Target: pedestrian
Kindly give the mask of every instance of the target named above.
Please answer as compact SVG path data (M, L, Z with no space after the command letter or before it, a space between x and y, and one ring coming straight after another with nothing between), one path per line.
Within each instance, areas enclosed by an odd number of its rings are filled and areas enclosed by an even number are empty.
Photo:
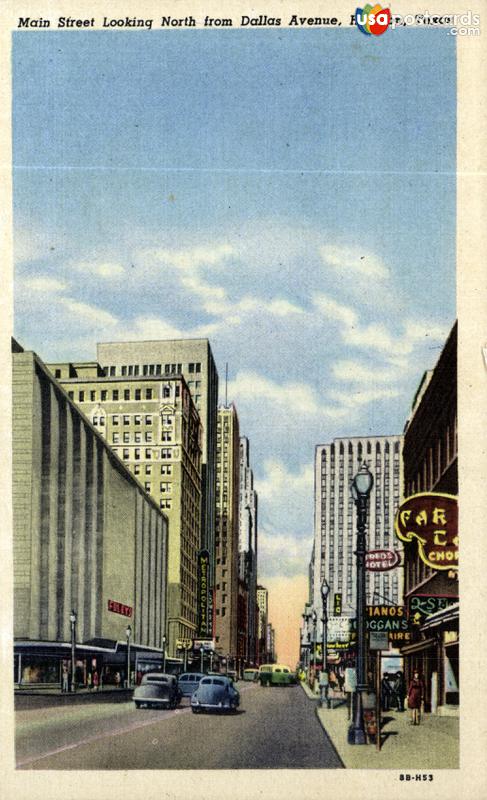
M116 688L120 688L121 678L120 672L117 671L115 674L114 679Z
M420 725L420 719L421 705L424 699L424 685L418 670L414 670L412 679L409 684L407 697L408 699L408 708L411 709L412 715L411 725Z
M69 691L69 673L68 669L66 665L63 666L62 675L62 692L64 693Z
M95 670L92 676L92 681L93 687L95 691L98 691L99 683L99 676L97 671Z
M405 689L405 684L404 677L402 671L398 671L395 676L395 694L397 705L397 711L404 712L404 701L406 692Z
M380 691L381 699L381 705L382 711L390 711L390 703L391 693L389 681L389 677L388 673L384 673L383 677L381 681L381 693Z

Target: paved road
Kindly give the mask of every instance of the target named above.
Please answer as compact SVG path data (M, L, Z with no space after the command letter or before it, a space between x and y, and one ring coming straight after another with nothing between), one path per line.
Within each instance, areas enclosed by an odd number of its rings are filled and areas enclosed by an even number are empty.
M177 711L136 710L131 702L114 703L104 699L97 703L25 709L16 712L16 747L17 767L25 769L182 769L339 768L343 765L316 719L313 701L309 700L299 686L266 688L254 685L239 684L241 695L241 707L236 715L192 714L187 699Z

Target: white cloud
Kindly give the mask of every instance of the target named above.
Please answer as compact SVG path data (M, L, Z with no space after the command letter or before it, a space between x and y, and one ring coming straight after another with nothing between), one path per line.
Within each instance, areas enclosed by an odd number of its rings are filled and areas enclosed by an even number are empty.
M55 293L62 292L67 288L67 284L53 277L39 275L34 277L25 277L20 280L19 283L22 287L30 291L49 294L50 293Z
M69 313L71 318L71 328L76 331L76 326L80 324L89 324L94 326L98 329L102 327L108 327L111 329L119 323L118 319L108 312L98 307L67 297L63 297L58 300Z
M313 305L328 318L343 323L348 328L352 328L357 324L358 318L356 312L348 306L339 303L332 298L322 293L313 296Z
M255 401L260 399L270 403L274 406L289 413L297 413L305 415L317 414L321 410L317 395L313 388L303 383L291 383L281 384L254 372L238 372L236 377L229 385L229 391L238 404L239 400Z
M382 368L374 364L373 366L353 359L346 359L335 362L332 367L332 373L334 378L341 382L366 385L371 384L390 383L395 382L401 377L402 373L399 369L394 367Z
M319 252L323 262L324 263L343 274L351 273L350 277L355 280L357 276L378 279L385 279L389 278L390 274L389 270L383 262L374 254L365 252L361 249L355 248L343 247L335 245L325 245L319 248Z
M125 274L125 269L120 263L114 262L101 262L94 261L90 262L82 262L71 264L72 268L79 272L107 279L118 277Z
M259 575L272 577L277 575L291 577L302 573L309 560L312 543L312 534L304 538L297 538L294 534L270 532L265 526L259 526L258 556Z
M184 249L151 248L139 253L143 257L148 257L155 261L161 262L182 270L190 270L204 266L215 266L226 260L234 254L234 249L230 244L223 243L205 246L200 246Z

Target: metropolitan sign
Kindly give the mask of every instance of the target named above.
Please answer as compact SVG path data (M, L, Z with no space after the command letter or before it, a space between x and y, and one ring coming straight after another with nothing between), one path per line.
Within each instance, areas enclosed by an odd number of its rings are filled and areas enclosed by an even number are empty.
M424 563L435 570L453 570L458 569L458 509L456 496L447 494L419 493L406 499L397 510L395 520L395 533L404 542L412 543L416 539L419 556Z

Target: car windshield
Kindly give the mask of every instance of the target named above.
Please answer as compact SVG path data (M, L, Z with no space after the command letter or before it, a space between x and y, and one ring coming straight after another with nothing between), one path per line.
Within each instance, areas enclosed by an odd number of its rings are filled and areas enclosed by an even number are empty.
M223 686L225 685L225 681L221 679L213 679L213 684L216 685Z
M155 682L166 683L170 681L167 677L154 675L151 675L146 677L147 682Z
M202 685L207 685L212 684L212 679L208 678L204 678L206 679L202 679L201 682Z

